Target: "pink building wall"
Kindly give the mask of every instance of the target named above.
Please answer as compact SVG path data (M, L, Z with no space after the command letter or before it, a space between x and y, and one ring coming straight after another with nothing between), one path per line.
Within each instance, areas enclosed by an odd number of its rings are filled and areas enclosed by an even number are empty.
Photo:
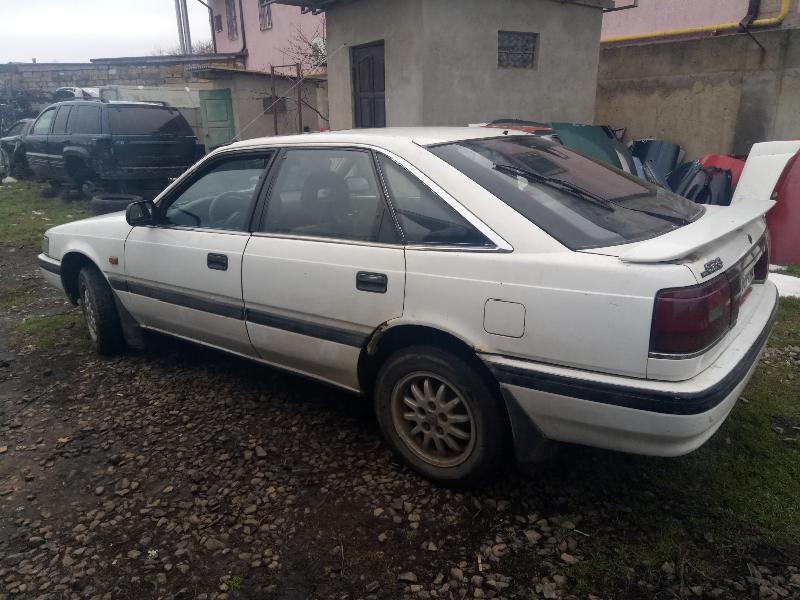
M607 13L603 17L602 38L649 33L725 23L739 22L746 14L749 0L639 0L639 7ZM762 0L761 17L771 16L773 5L778 3L768 0ZM631 4L631 0L616 0L617 5Z
M273 28L264 31L260 29L258 0L242 0L246 42L248 53L245 63L247 69L252 70L269 71L271 65L280 65L296 62L285 51L297 37L298 30L308 41L319 36L324 37L325 20L324 15L303 14L298 7L275 4L271 6L272 12ZM232 41L228 39L227 22L224 0L212 0L210 4L214 15L222 15L223 32L215 32L218 53L238 52L242 50L243 36L240 30L237 39ZM235 0L235 4L238 18L239 0ZM238 28L241 30L241 19Z

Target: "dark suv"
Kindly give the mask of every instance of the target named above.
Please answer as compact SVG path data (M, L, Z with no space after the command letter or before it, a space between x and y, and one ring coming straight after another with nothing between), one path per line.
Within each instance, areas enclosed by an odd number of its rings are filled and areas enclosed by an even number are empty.
M125 192L144 185L150 187L160 183L163 188L169 179L176 177L193 164L201 153L195 136L189 124L178 110L163 103L137 102L111 102L96 100L71 100L53 104L42 111L31 128L26 140L26 155L29 166L37 177L53 182L64 182L76 185L92 182L110 191Z

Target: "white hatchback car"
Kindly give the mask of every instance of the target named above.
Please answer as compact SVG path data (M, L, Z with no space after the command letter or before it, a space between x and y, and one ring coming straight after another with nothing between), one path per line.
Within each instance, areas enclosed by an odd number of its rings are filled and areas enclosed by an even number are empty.
M673 456L695 450L719 428L752 374L775 317L778 292L769 280L764 214L774 203L754 200L732 207L700 206L540 138L471 128L423 128L354 131L249 140L220 149L200 161L152 202L132 203L127 211L57 226L46 232L40 263L44 276L82 307L99 353L120 352L143 329L163 332L374 397L377 420L391 447L415 470L442 483L470 483L491 472L511 448L521 461L537 459L550 439L643 454Z

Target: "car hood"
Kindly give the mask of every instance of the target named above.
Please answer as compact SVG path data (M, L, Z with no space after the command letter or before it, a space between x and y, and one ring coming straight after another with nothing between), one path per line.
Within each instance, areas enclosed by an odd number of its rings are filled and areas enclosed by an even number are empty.
M125 212L121 211L84 219L67 223L54 227L46 232L46 235L53 235L89 236L110 239L126 239L131 229L125 218Z

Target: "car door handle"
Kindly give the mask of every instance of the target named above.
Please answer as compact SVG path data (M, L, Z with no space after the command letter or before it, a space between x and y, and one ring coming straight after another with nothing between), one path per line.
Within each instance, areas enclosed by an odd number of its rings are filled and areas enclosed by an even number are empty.
M363 272L357 272L356 282L356 286L358 290L376 293L385 293L387 290L388 279L386 275L381 273Z
M216 270L226 271L228 267L228 258L226 255L222 254L209 253L207 256L207 265L209 269Z

